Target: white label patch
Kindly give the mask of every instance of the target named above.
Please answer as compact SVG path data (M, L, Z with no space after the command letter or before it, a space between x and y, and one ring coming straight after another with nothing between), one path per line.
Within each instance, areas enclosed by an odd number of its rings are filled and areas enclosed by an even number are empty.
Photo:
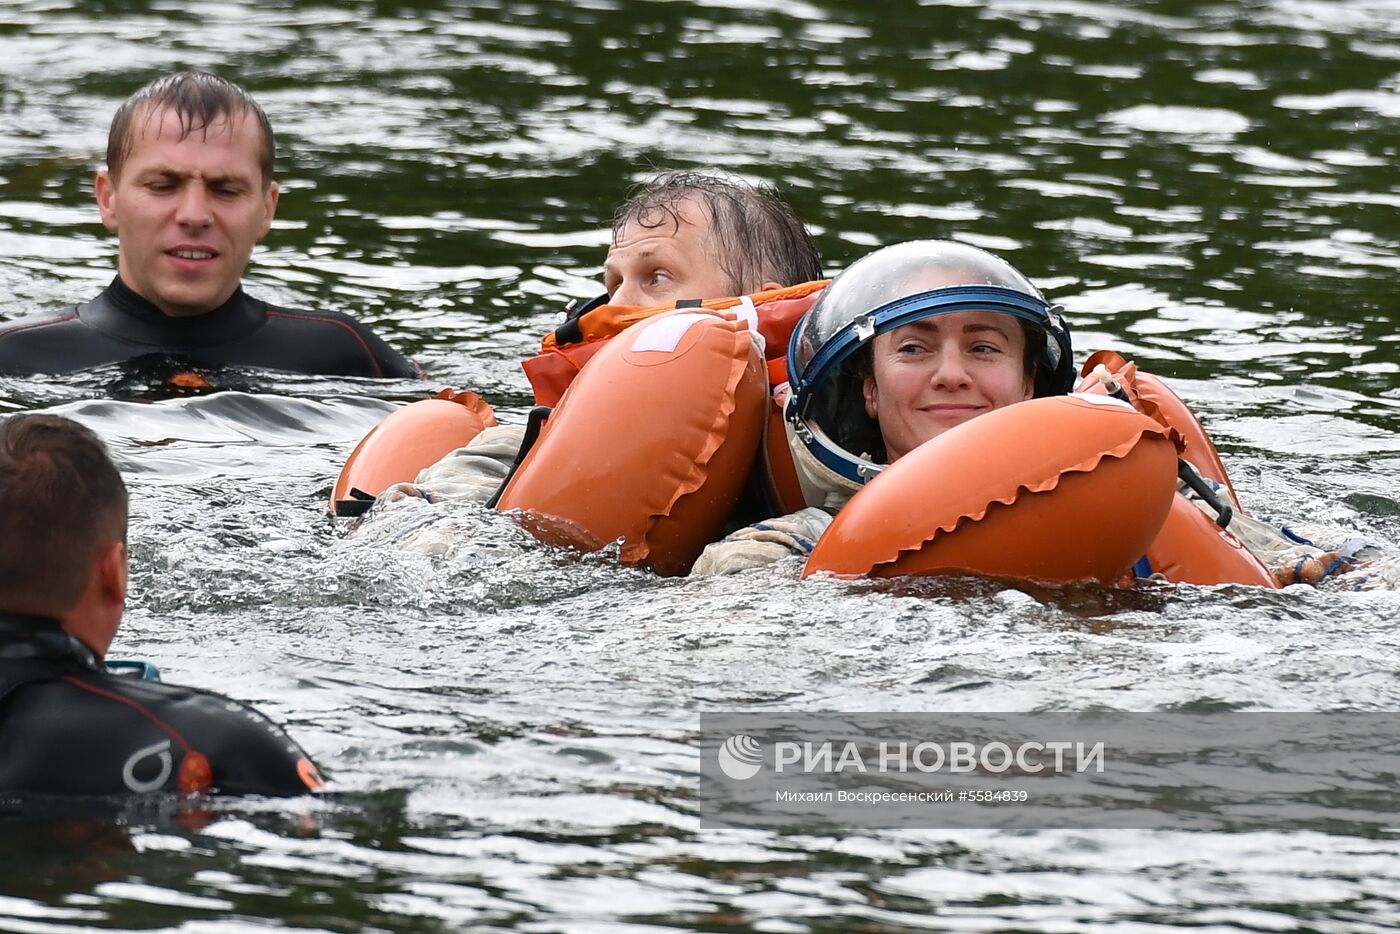
M1119 406L1135 411L1134 407L1129 403L1112 396L1094 393L1074 393L1071 397L1077 400L1098 405Z
M631 347L635 351L655 351L667 353L673 353L683 337L694 324L707 320L711 320L714 316L704 313L691 313L667 316L646 324Z
M740 320L744 320L748 325L750 333L761 357L766 354L766 340L760 331L757 310L750 296L745 295L740 298L740 304L731 310Z

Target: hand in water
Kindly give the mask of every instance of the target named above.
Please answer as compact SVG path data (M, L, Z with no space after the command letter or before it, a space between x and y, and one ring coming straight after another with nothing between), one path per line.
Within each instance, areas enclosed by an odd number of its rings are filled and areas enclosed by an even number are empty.
M406 482L400 482L392 485L377 497L375 507L388 503L392 503L411 498L420 498L431 503L439 502L440 498L415 484Z
M1281 587L1296 583L1315 585L1328 576L1352 570L1361 563L1355 556L1344 551L1330 551L1315 556L1299 558L1295 561L1283 564L1270 569L1275 579Z

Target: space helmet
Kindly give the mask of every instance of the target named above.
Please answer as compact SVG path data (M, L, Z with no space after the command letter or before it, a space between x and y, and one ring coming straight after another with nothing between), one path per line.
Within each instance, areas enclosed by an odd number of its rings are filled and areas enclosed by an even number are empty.
M981 249L953 241L923 240L888 246L863 257L838 275L794 331L787 354L790 394L784 411L799 471L820 475L825 487L845 486L847 497L883 468L884 445L878 424L866 413L863 388L866 371L861 351L877 335L927 317L958 312L982 311L1009 314L1021 322L1036 362L1033 393L1036 397L1070 393L1075 376L1070 335L1058 306L1049 305L1035 286L1009 263Z

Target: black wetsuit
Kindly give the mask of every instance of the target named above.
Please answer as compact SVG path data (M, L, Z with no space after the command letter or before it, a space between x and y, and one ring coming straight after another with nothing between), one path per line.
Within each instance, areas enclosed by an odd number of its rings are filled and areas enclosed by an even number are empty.
M0 796L107 796L149 792L298 795L320 786L321 780L309 758L278 726L247 706L211 692L112 675L83 644L63 631L55 620L0 613Z
M171 355L197 366L259 367L308 374L402 378L421 378L423 371L353 318L341 313L279 309L247 295L240 287L224 305L206 314L187 317L169 317L117 278L95 300L51 313L0 323L0 374L62 373L154 355Z

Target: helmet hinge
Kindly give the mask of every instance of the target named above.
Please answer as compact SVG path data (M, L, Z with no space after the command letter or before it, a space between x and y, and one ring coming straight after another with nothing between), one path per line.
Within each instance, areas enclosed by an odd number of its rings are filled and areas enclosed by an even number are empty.
M858 465L857 470L857 474L862 480L867 482L874 477L883 471L884 467L880 465L866 463Z
M854 319L854 331L858 340L862 343L869 341L875 334L876 327L874 319L868 315L862 315Z

